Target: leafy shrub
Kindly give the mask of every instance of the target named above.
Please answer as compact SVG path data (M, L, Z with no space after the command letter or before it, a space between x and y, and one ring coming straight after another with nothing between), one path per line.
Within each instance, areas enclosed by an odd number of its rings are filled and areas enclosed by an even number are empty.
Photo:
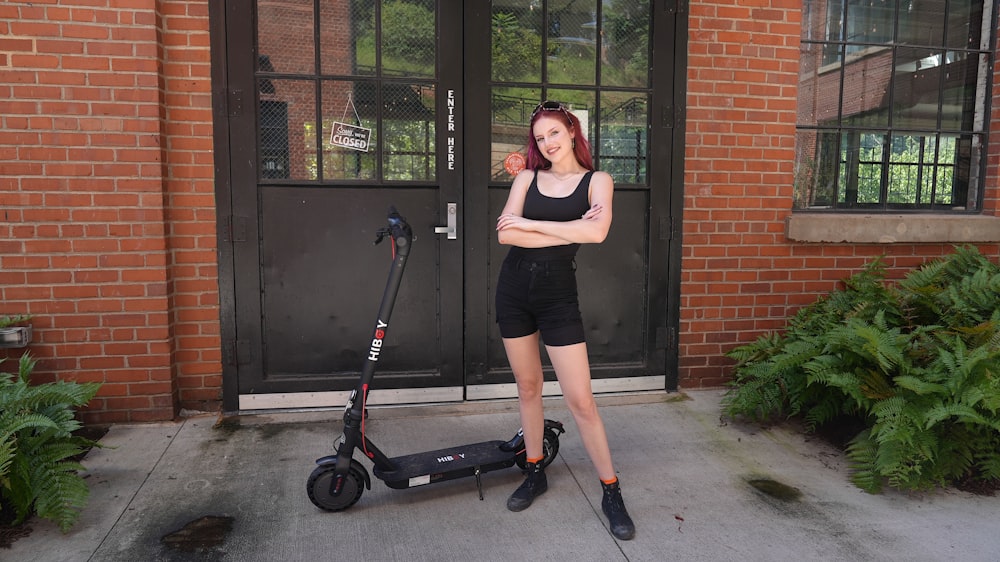
M760 420L802 415L809 430L845 417L859 420L865 428L848 443L847 455L852 467L852 480L865 491L878 492L885 483L900 489L922 489L969 480L1000 481L1000 268L972 248L960 248L950 256L926 264L893 286L884 281L884 268L878 260L846 281L845 287L798 311L783 334L770 334L728 353L738 361L732 386L722 401L727 414Z
M13 509L13 524L19 524L33 514L53 521L65 532L74 524L89 495L85 480L77 473L84 468L71 459L97 443L72 434L82 426L74 417L74 407L86 405L99 390L99 383L80 383L61 381L36 385L30 385L30 376L36 362L26 353L20 358L17 376L0 372L0 510Z
M627 67L630 75L646 76L649 67L648 56L648 14L648 6L641 3L617 0L604 7L605 22L603 28L607 33L608 55L610 68ZM632 84L638 87L642 84Z
M435 18L431 3L425 1L419 2L394 1L382 6L382 26L383 48L385 55L404 60L412 60L421 64L433 65L436 51Z
M516 81L534 76L536 80L540 70L541 38L537 31L524 28L515 14L504 12L493 13L491 20L492 34L491 60L493 81Z

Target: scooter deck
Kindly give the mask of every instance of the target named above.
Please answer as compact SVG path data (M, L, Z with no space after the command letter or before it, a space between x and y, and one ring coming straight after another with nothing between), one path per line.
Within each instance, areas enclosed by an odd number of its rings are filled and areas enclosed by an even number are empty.
M495 440L484 442L457 446L444 449L401 456L390 459L397 469L392 471L382 471L376 466L373 470L375 476L384 481L390 488L403 489L437 482L465 477L510 467L515 464L515 453L501 450L504 441Z

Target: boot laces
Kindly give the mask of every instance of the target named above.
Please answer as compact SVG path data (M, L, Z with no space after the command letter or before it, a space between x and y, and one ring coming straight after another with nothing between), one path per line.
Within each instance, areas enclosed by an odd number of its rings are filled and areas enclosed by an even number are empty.
M540 479L542 474L542 470L540 466L536 466L530 468L527 473L526 477L520 488L534 488L537 484Z
M617 513L626 511L622 497L619 489L610 487L604 490L604 506L608 511Z

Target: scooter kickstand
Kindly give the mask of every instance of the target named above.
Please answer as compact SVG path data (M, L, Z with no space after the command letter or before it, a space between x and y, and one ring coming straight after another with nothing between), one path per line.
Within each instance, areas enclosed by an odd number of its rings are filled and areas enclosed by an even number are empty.
M480 501L484 501L484 498L481 480L481 472L480 467L477 466L475 469L475 475L479 496Z

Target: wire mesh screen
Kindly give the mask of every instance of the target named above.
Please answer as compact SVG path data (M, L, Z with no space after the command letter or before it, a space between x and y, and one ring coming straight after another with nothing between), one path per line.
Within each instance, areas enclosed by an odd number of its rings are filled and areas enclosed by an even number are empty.
M310 180L316 178L315 109L315 96L314 83L310 80L272 78L258 80L259 102L258 127L258 158L261 179L279 179Z
M285 180L325 182L433 181L437 178L436 126L437 2L433 0L282 0L257 0L257 44L259 55L257 68L259 169L261 180Z
M592 147L597 167L611 174L618 184L648 187L649 134L651 119L649 114L652 5L648 0L618 0L611 2L588 0L569 2L554 0L496 0L491 3L491 109L492 113L491 178L499 182L508 182L520 167L510 163L524 159L531 112L541 99L560 101L577 116Z

